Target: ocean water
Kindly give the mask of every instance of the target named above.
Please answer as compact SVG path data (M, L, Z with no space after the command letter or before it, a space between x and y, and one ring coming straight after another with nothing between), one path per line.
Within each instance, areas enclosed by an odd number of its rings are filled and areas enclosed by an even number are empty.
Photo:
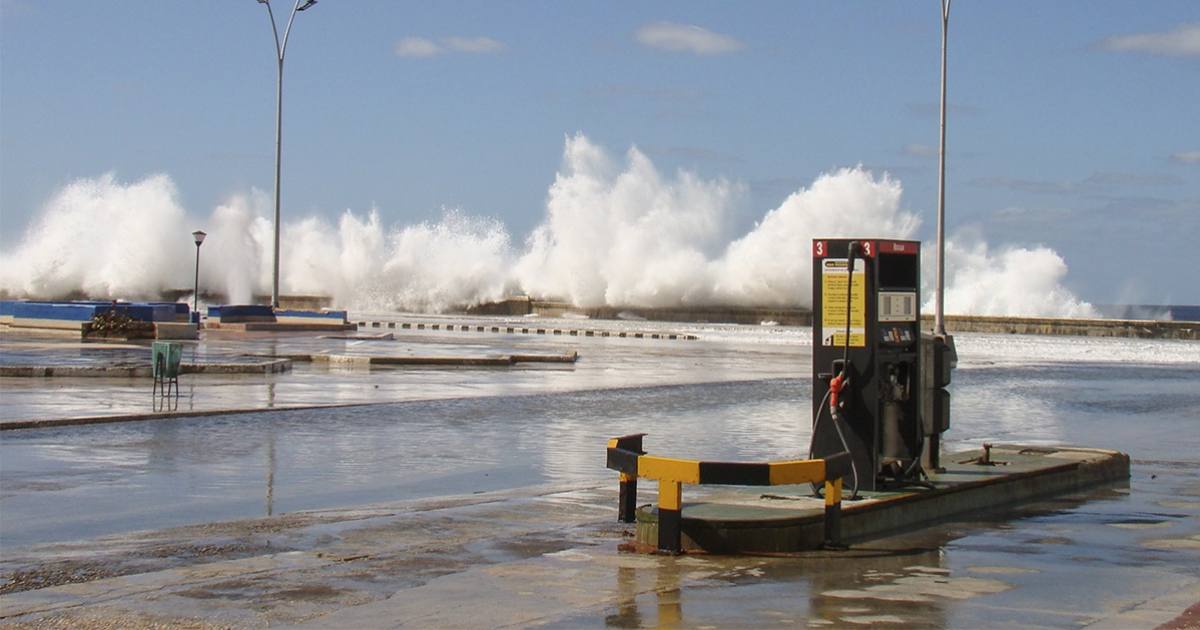
M1116 319L1133 319L1163 321L1182 321L1193 322L1200 321L1200 306L1192 305L1136 305L1124 304L1122 305L1096 305L1096 309L1102 317Z

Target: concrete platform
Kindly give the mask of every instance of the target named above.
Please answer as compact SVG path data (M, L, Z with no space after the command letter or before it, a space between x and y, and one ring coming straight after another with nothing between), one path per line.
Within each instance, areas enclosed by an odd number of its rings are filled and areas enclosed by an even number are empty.
M0 376L18 378L153 378L154 369L152 365L66 366L38 366L0 366ZM180 363L180 374L275 374L290 371L293 360L269 358L259 362L247 363Z
M859 500L842 499L842 542L851 544L924 527L970 513L1038 500L1105 483L1123 481L1130 477L1130 457L1117 451L1072 447L1025 447L1017 445L997 445L987 454L982 450L943 454L944 471L929 475L930 488L915 486L891 491L860 493ZM748 553L798 552L820 548L824 540L824 501L814 496L810 486L751 488L685 486L681 528L683 552ZM637 511L636 541L648 549L658 547L658 510L648 504ZM688 497L704 489L704 500L689 502Z
M210 321L206 321L205 328L242 332L347 332L357 330L357 324L347 323L327 323L315 321L311 322L286 321L282 322L246 322L230 323Z

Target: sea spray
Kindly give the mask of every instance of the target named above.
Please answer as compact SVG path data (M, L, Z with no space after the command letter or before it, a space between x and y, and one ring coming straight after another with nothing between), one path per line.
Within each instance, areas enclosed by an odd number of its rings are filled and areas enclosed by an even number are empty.
M720 303L755 306L811 307L812 238L911 238L919 226L919 218L900 209L901 186L886 175L876 181L868 171L858 167L820 176L809 189L801 190L789 196L779 208L768 212L760 224L744 237L730 244L724 255L716 264L714 293Z
M1055 252L1045 247L1027 248L1007 247L993 253L987 243L959 233L954 241L948 241L946 251L947 285L944 308L946 313L1005 316L1089 318L1098 317L1098 312L1092 305L1079 300L1061 284L1068 271L1065 261ZM931 256L925 256L925 287L933 287L929 271L936 262ZM930 301L924 310L933 310ZM928 288L925 295L932 295Z
M190 256L181 256L180 238L184 244L191 243L190 231L185 224L185 214L178 202L175 186L166 175L154 175L129 186L118 184L113 173L94 178L77 180L67 185L48 202L14 251L0 254L0 289L13 296L46 299L84 296L94 299L155 296L165 290L191 284Z
M704 181L687 172L679 172L674 179L665 179L636 147L629 150L625 169L618 169L601 148L592 144L584 135L567 138L562 170L549 190L546 218L527 241L527 251L514 270L517 282L529 295L555 297L583 306L662 306L703 303L711 297L711 280L707 273L712 256L720 250L726 237L724 230L735 195L744 194L744 187L724 180Z
M373 304L359 302L360 307L372 306L394 310L441 311L464 305L498 300L504 297L509 288L509 275L513 259L508 232L498 220L467 216L456 210L448 210L437 224L423 223L393 232L388 259L382 269L383 284L380 288L380 302Z
M258 190L249 195L236 195L213 211L211 219L206 222L196 222L207 226L208 235L202 247L202 261L199 272L202 292L218 293L225 297L226 303L239 304L251 303L255 295L269 294L271 285L273 242L273 228L268 213L272 207L270 197Z
M724 179L706 180L685 170L666 177L634 146L621 164L581 134L566 139L562 166L548 192L545 218L518 249L501 221L446 209L439 221L393 227L383 226L378 208L362 216L347 209L334 225L321 216L286 221L282 227L281 290L284 294L328 294L341 309L390 311L440 311L519 294L570 301L582 306L637 306L706 305L804 307L811 305L811 238L915 238L921 220L903 208L900 182L857 166L823 174L772 209L746 235L731 235L732 216L747 198L745 185ZM270 292L273 245L270 197L259 191L234 196L204 220L186 219L170 178L158 174L125 186L110 175L74 181L48 202L15 251L0 253L0 291L15 297L49 299L82 296L100 299L156 299L165 291L190 288L194 260L190 232L198 227L207 230L200 269L201 293L218 294L230 303L244 303ZM981 239L957 235L947 248L947 313L1078 317L1095 316L1095 310L1061 286L1067 270L1063 259L1047 248L991 247ZM927 242L924 252L926 310L932 310L933 246Z

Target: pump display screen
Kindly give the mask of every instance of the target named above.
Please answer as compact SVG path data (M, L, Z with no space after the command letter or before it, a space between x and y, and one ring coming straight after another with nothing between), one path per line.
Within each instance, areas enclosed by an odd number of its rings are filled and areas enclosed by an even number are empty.
M916 321L918 317L916 291L879 291L878 322L909 322Z

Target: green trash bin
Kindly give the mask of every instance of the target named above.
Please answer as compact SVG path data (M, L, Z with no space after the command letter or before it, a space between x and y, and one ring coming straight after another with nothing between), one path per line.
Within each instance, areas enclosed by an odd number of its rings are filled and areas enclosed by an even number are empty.
M180 372L182 353L182 344L174 342L152 342L152 348L153 375L156 381L177 380Z

